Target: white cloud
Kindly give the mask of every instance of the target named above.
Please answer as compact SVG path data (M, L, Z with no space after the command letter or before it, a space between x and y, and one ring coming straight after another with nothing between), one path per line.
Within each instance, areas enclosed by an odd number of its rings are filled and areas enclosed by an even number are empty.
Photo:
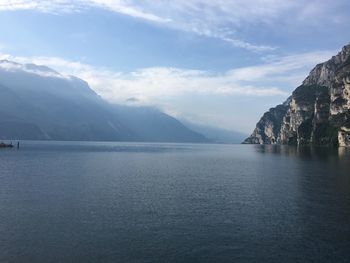
M258 52L273 50L277 47L261 44L254 44L244 39L244 31L250 28L258 30L267 26L275 29L282 25L279 30L285 30L299 23L300 26L313 25L321 28L326 24L349 22L346 11L350 8L349 0L297 0L293 1L271 0L234 0L230 1L224 0L178 0L174 1L160 0L145 0L141 1L133 0L52 0L48 1L38 0L0 0L0 10L31 10L56 14L63 13L81 12L90 8L99 8L151 22L177 30L194 33L202 36L219 39L229 43L236 47Z
M58 14L59 13L66 13L79 12L91 7L94 7L106 9L119 13L134 17L143 19L155 22L168 22L171 20L162 18L154 14L143 11L137 8L123 0L52 0L48 1L36 0L0 0L0 10L33 10L48 13Z
M236 47L254 51L270 51L276 48L265 45L256 45L248 42L236 37L235 27L236 29L243 23L248 23L258 21L267 21L287 5L282 2L274 0L265 1L263 5L257 0L252 0L220 1L198 0L156 1L144 0L143 2L130 0L56 0L45 1L37 0L0 0L0 10L32 10L54 14L65 13L80 12L92 7L101 8L122 14L152 22L177 30L188 32L207 37L220 39L229 43Z
M269 26L276 29L281 24L281 30L294 26L299 23L303 26L312 24L321 28L326 24L346 22L349 18L346 12L350 7L350 3L346 0L298 0L292 1L270 0L235 0L231 1L223 0L178 0L174 1L160 0L145 0L141 1L133 0L52 0L48 1L36 0L0 0L0 10L31 10L56 14L63 13L81 12L90 8L99 8L151 22L177 30L194 33L202 36L219 39L229 43L236 47L258 52L273 50L277 47L261 44L254 44L244 39L244 31L250 28L260 29Z
M246 96L287 96L291 90L275 86L281 83L281 87L288 87L295 88L306 76L308 72L314 65L331 57L334 51L323 51L299 54L270 59L259 65L234 69L221 73L215 73L199 70L174 68L156 67L140 69L132 72L120 72L75 61L71 61L55 57L24 57L1 54L0 58L23 63L33 63L50 67L65 75L75 75L87 81L96 92L109 101L119 102L123 102L130 98L135 98L141 102L147 104L156 104L164 99L184 95L210 95L225 96L229 95ZM44 74L49 74L45 70Z
M269 96L281 95L285 96L287 92L275 87L271 87L255 86L251 84L241 84L239 78L235 79L234 74L228 72L221 74L213 74L205 71L174 68L167 68L157 67L141 69L133 72L123 73L93 66L79 62L70 61L54 57L21 57L2 54L0 58L11 60L22 63L34 63L40 65L44 64L66 75L75 75L87 81L96 92L109 101L120 102L125 102L129 97L136 98L146 104L155 104L165 98L187 94L222 95ZM9 69L15 69L20 68L29 72L36 73L24 66L15 64L3 63L1 67ZM37 73L43 75L48 74L46 71Z
M35 74L44 77L66 78L68 77L64 76L53 70L44 66L39 67L35 65L31 64L22 64L7 60L8 59L2 59L4 60L0 60L0 69L11 72L26 71L24 72ZM4 55L3 54L3 58L9 57L10 56Z
M192 69L157 67L139 69L132 72L122 72L91 65L77 61L72 61L56 57L31 57L15 56L0 53L0 58L21 63L33 63L47 66L61 73L60 77L74 75L87 81L93 90L109 101L119 103L129 103L133 105L151 105L156 106L173 115L181 117L191 118L203 123L210 123L223 127L237 128L248 133L266 107L262 105L262 109L255 113L253 117L247 113L241 112L244 105L234 106L228 109L230 101L254 101L263 104L265 100L281 102L290 95L291 91L299 85L315 65L330 58L334 51L323 51L298 54L281 57L269 57L264 59L261 64L248 67L242 67L219 73ZM52 77L52 73L44 67L40 70L33 71L33 67L20 65L7 65L10 63L0 63L0 67L7 68L11 70L22 69L33 73ZM225 100L226 105L222 105Z
M92 4L90 5L94 5L97 7L101 7L119 13L126 15L151 21L163 23L170 22L171 20L167 18L165 18L143 10L134 4L132 3L128 3L128 1L116 0L84 0L80 1L87 5Z
M46 1L36 0L32 1L26 0L0 0L0 10L34 10L42 12L51 13L55 13L76 12L80 10L83 6L77 0L77 2L61 0Z
M264 79L273 77L275 82L278 77L279 82L285 78L291 80L295 80L295 75L299 78L301 74L305 78L307 74L307 70L319 63L327 60L333 56L337 51L332 50L330 51L318 51L298 54L281 57L273 58L265 60L265 64L256 66L246 67L231 70L228 74L233 80L238 81L263 81Z

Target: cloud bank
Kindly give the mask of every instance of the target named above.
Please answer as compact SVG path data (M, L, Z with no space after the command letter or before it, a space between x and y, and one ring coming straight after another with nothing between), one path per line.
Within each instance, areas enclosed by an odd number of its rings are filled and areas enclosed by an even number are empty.
M160 67L145 68L130 72L121 72L91 65L76 61L72 61L56 57L28 57L14 56L7 54L0 54L0 58L21 63L33 63L50 67L65 75L74 75L87 81L96 92L106 99L113 102L124 102L130 98L134 98L143 104L156 104L162 100L176 96L189 95L245 96L287 96L291 91L289 87L294 88L306 77L307 73L314 65L331 57L334 51L320 51L269 59L259 65L234 69L220 73L191 69ZM1 63L0 67L20 67L16 64ZM44 70L45 74L55 75L57 74ZM24 66L23 70L31 70L29 66ZM279 82L281 86L276 86Z

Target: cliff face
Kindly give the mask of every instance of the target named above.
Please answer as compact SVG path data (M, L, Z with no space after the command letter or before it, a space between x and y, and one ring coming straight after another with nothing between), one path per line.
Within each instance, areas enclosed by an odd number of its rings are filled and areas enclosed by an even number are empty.
M309 75L297 89L293 92L291 97L283 104L271 109L261 118L251 136L246 139L243 143L258 144L282 144L305 145L329 145L350 146L350 44L342 48L342 51L325 63L319 64L311 71Z

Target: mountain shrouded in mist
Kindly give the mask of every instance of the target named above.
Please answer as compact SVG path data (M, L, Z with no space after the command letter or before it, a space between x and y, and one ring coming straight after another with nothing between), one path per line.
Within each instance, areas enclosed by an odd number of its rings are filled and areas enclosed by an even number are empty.
M84 80L71 76L63 76L57 72L47 67L30 64L20 64L3 59L0 63L0 139L64 140L124 141L192 142L204 142L208 141L204 136L189 129L176 119L154 108L148 107L135 107L111 104L105 101L94 92Z

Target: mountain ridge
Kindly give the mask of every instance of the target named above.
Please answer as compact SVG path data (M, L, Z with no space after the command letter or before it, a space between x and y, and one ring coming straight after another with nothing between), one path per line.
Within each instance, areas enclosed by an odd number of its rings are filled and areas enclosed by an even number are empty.
M239 144L243 141L242 140L248 135L241 132L216 127L206 124L196 123L185 119L181 119L181 122L186 126L192 130L199 133L204 135L207 138L213 143L226 144Z
M319 64L314 67L299 87L294 90L291 96L285 103L272 108L264 114L257 124L253 132L243 143L250 144L280 144L303 145L327 145L350 146L350 43L342 48L340 52L327 61Z
M184 126L181 122L157 109L148 107L126 106L115 104L111 104L104 100L94 91L90 88L87 82L74 76L65 76L45 66L40 66L33 64L22 64L3 59L0 64L0 139L57 140L108 141L141 141L164 142L209 142L205 136L195 132Z

